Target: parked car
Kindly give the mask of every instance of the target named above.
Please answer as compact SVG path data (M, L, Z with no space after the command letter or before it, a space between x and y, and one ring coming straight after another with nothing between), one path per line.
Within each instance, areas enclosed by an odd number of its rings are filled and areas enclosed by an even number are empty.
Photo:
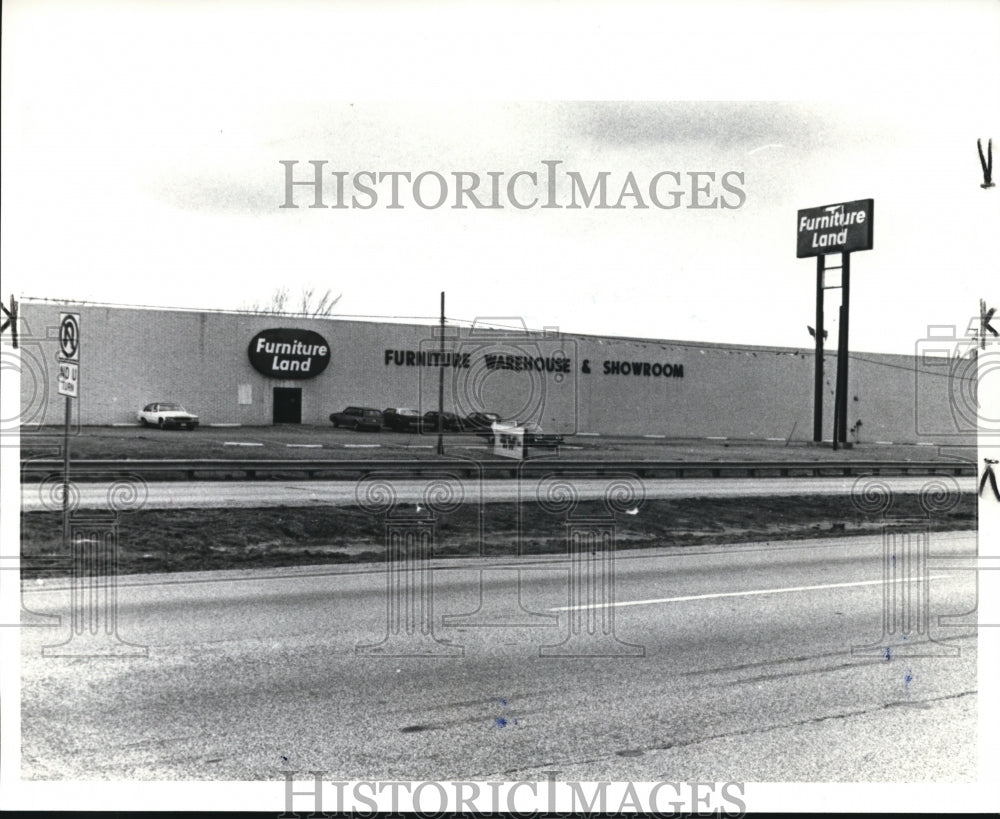
M438 431L438 417L441 416L442 420L442 427L443 431L454 432L461 431L461 420L457 414L450 412L427 411L423 417L423 431L426 433L433 433Z
M478 434L487 433L491 432L493 424L501 420L500 414L489 412L476 412L467 416L462 422L462 427L464 431L471 432Z
M349 406L340 412L332 413L329 418L335 428L344 427L356 430L365 429L380 431L383 424L382 412L374 408L367 407Z
M525 447L547 448L556 448L565 442L562 435L551 433L544 433L539 425L533 423L523 424L524 431L524 443Z
M138 421L144 427L154 425L162 429L183 427L189 430L193 430L199 425L199 419L197 415L188 412L182 405L172 402L159 402L146 405L138 414Z
M544 433L539 425L534 423L519 424L515 422L500 422L487 430L476 433L485 438L491 447L494 443L495 437L498 432L502 432L505 428L519 428L524 430L523 443L525 447L546 448L557 449L564 441L564 437L558 434L550 433Z
M418 410L407 408L388 408L383 411L383 423L385 427L394 431L408 432L410 431L417 432L420 428L421 416Z

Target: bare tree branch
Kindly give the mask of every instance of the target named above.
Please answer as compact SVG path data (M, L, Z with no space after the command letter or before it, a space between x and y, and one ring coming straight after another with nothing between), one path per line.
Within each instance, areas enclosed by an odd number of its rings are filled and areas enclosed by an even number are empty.
M289 310L289 290L283 286L276 289L271 295L268 301L263 303L257 300L243 307L246 311L257 314L279 314L302 315L314 317L321 317L330 316L343 294L332 296L332 289L328 289L317 300L315 287L302 288L298 302L299 310Z

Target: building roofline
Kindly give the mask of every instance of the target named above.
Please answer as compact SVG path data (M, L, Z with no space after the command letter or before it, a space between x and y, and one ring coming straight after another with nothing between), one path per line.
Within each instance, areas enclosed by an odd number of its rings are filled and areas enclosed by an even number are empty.
M390 323L405 327L436 328L440 319L436 317L356 315L344 314L319 315L297 312L262 311L247 309L225 309L133 304L23 296L18 301L30 304L46 304L80 307L184 313L203 315L226 315L252 317L272 317L314 321L351 322L367 324ZM814 347L797 347L657 338L572 332L559 329L555 331L526 328L521 331L514 327L489 325L485 332L498 337L524 334L533 339L543 337L578 339L596 342L608 341L650 345L665 345L695 349L738 350L751 354L760 353L815 355ZM851 350L851 357L862 355L876 355L912 360L913 354L882 352L863 350ZM445 318L449 327L473 328L477 326L475 321ZM836 348L825 349L827 356L836 356Z

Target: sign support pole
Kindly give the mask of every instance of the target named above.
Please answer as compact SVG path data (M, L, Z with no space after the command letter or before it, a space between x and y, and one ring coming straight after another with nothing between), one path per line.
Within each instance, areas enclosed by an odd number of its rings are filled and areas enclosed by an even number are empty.
M62 504L63 510L63 534L62 538L63 554L69 554L70 524L69 518L70 514L69 496L70 492L70 424L72 405L72 397L66 394L65 399L64 428L64 435L63 492Z
M822 440L824 348L824 255L820 254L817 258L816 291L816 348L814 391L814 418L813 441L819 444Z
M833 437L833 449L837 450L839 444L845 444L847 428L848 357L850 283L850 253L842 253L841 280L842 302L839 313L838 351L837 358L837 375L835 395Z
M845 251L842 255L842 298L843 314L840 326L840 347L838 351L838 360L842 362L840 366L841 380L840 403L840 424L839 431L841 443L846 443L847 437L848 415L848 407L849 343L850 284L850 253Z
M80 317L78 313L61 313L59 329L59 354L58 393L65 396L63 455L62 507L63 515L63 530L62 543L65 553L69 554L70 528L70 428L72 410L72 402L79 394L80 330Z
M839 444L841 440L841 427L842 423L841 410L843 383L843 376L842 372L843 364L842 346L843 337L844 308L842 304L838 311L839 322L838 343L838 349L836 365L835 391L833 413L832 447L835 451L839 449Z
M439 384L438 434L437 449L437 455L444 455L443 422L444 371L445 331L445 292L441 291L440 337Z

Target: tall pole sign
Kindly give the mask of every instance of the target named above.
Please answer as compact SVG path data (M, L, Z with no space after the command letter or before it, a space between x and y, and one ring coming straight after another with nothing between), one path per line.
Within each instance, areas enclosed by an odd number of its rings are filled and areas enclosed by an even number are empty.
M826 289L842 288L837 360L837 376L834 406L833 449L846 442L847 416L850 280L850 253L873 248L874 199L866 199L806 209L798 211L797 226L797 258L816 257L816 356L814 386L814 420L813 441L822 442L823 384L824 293ZM841 269L841 284L828 287L825 282L825 271ZM826 255L841 253L841 266L826 265Z
M64 553L68 553L69 545L69 506L70 488L69 483L70 461L69 434L73 400L79 398L80 335L80 317L78 313L61 313L58 334L59 351L58 356L58 393L65 396L64 436L63 505L63 541Z

